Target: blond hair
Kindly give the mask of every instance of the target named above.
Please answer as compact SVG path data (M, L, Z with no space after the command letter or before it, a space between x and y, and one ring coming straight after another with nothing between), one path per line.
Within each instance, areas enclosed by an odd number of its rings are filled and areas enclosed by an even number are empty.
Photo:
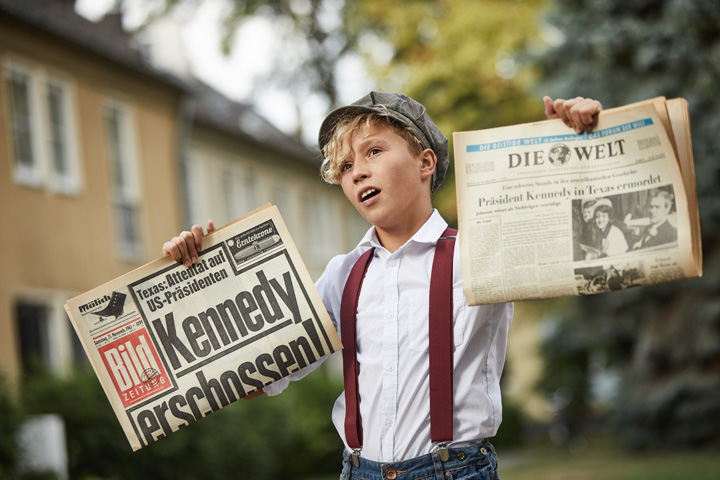
M372 124L376 124L387 127L405 140L412 155L418 155L425 149L410 127L403 125L392 119L387 113L369 112L356 115L350 115L340 118L332 132L332 136L323 149L324 159L321 166L321 176L325 182L332 184L340 183L342 175L342 168L350 152L350 145L354 137L359 133L362 128L369 130Z

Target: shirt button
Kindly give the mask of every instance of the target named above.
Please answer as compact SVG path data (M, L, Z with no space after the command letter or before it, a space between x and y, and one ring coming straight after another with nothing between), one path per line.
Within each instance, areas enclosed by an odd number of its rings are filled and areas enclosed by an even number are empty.
M388 426L391 426L392 424L392 420L388 419L387 419L385 423L387 427Z
M385 371L392 372L394 371L394 367L392 366L387 366Z
M390 313L390 312L386 314L386 318L388 319L392 319L394 317L393 313Z
M389 480L394 480L397 476L397 472L395 469L391 468L385 471L385 477Z

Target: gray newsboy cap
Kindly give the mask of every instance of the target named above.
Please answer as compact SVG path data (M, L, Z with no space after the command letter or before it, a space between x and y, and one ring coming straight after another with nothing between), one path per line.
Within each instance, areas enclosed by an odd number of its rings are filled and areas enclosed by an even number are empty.
M441 184L445 177L449 163L448 140L438 127L434 124L426 112L424 106L408 96L402 94L377 92L373 91L348 106L341 107L331 112L325 119L320 128L318 140L321 152L332 137L336 124L344 117L373 112L389 115L391 119L411 128L423 147L433 149L437 158L437 164L433 179L431 190L436 190Z

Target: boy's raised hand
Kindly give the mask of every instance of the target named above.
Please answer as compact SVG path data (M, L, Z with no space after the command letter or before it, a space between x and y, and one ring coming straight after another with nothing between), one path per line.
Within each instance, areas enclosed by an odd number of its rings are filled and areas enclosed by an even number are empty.
M558 99L554 100L546 95L543 99L545 109L545 113L548 119L561 119L565 125L575 130L576 133L583 133L590 132L596 123L598 114L602 110L602 106L599 101L587 98L579 97L570 100Z
M163 256L170 256L176 261L184 264L187 268L198 262L198 253L202 251L202 239L204 235L203 227L194 224L190 231L182 231L179 235L164 243L162 249ZM208 234L214 231L215 227L212 220L208 220L207 225L207 232Z

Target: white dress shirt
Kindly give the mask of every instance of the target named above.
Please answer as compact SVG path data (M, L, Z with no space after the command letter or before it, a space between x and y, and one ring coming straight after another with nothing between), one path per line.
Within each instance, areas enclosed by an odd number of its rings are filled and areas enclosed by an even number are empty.
M436 449L430 438L430 420L428 334L429 287L436 242L448 225L436 211L412 238L393 254L380 245L372 227L352 252L332 258L316 285L327 311L338 330L343 289L350 271L357 260L370 246L376 249L362 286L357 316L357 357L359 368L360 411L363 427L363 445L361 456L374 461L387 462L405 460L432 452ZM495 435L501 421L501 396L499 382L505 359L507 336L513 313L513 304L468 306L463 293L458 242L455 243L453 271L454 319L454 400L453 445L472 443ZM332 419L347 449L344 430L345 402L344 393L337 399L332 412ZM293 380L298 380L315 368L316 364L270 385L264 389L270 395L277 395Z

